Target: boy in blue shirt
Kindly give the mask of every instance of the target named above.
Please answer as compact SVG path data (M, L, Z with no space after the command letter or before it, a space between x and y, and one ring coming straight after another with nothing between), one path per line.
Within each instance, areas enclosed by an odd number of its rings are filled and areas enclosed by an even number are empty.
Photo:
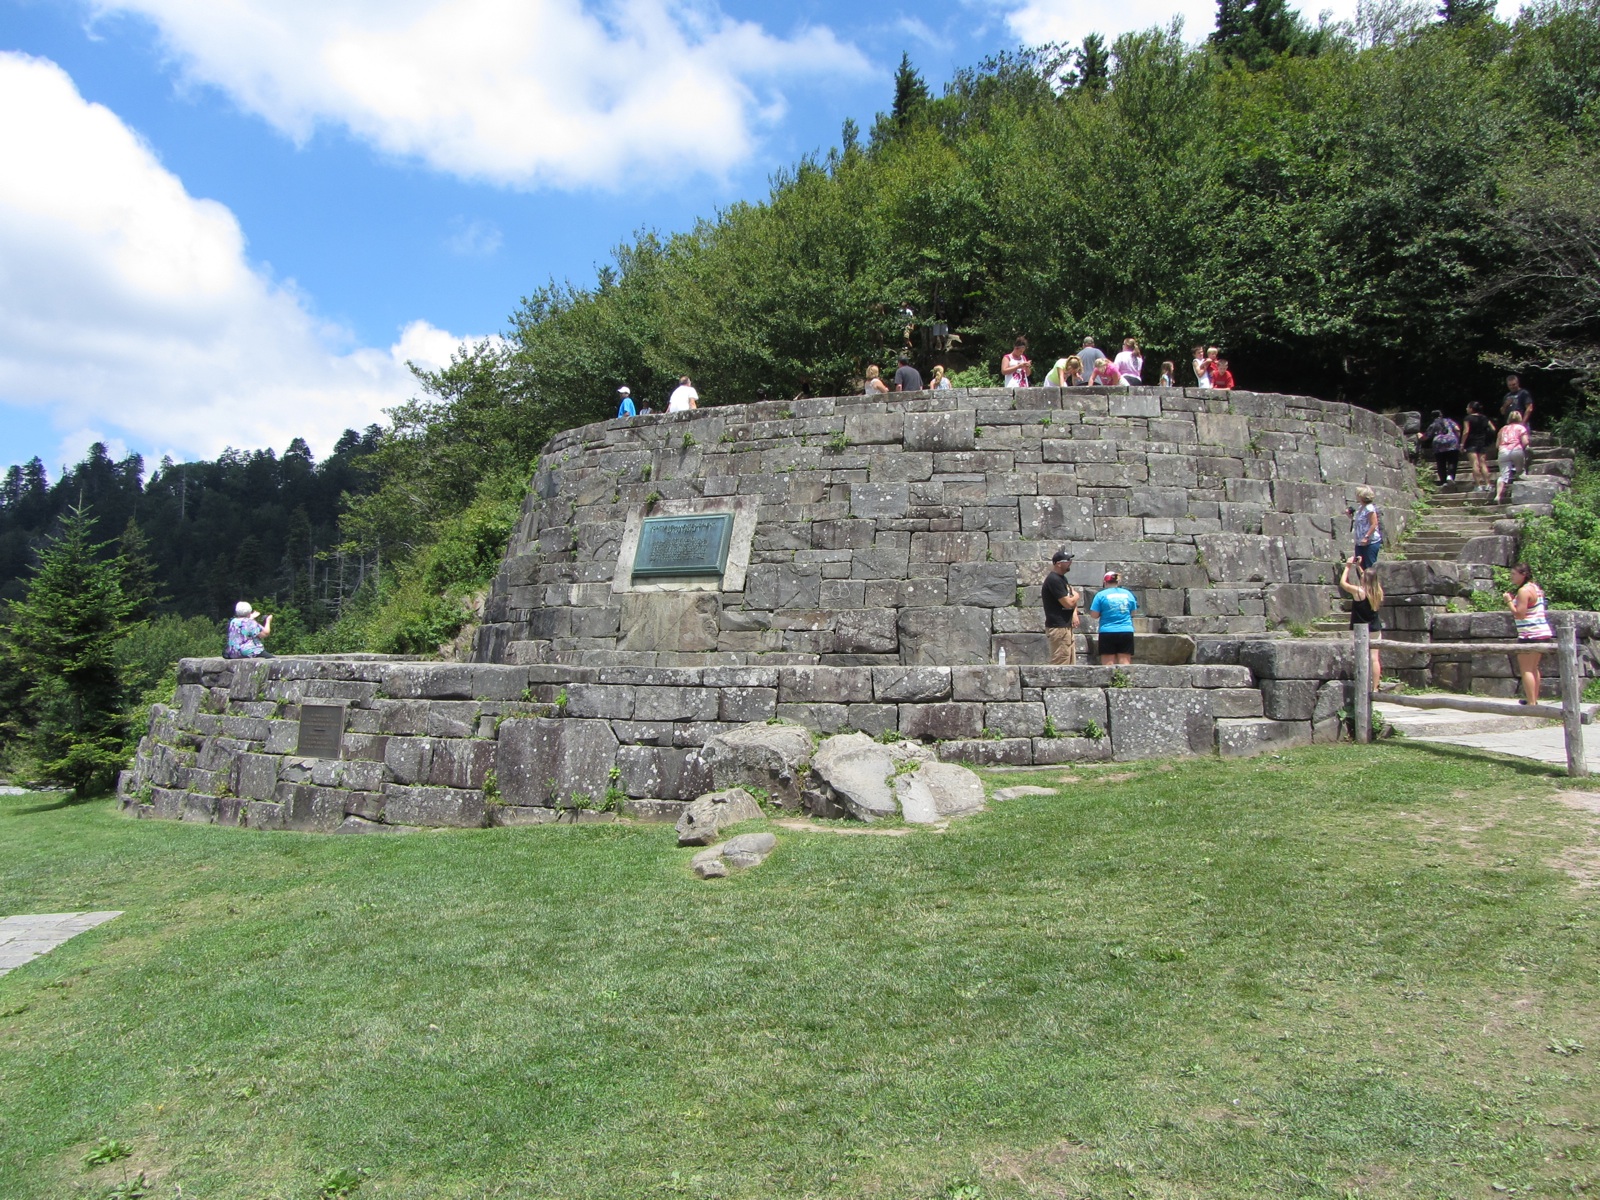
M637 416L636 404L631 397L631 389L625 385L617 389L620 399L619 407L616 415L618 419L630 419Z
M1133 615L1139 604L1131 592L1120 586L1118 572L1110 571L1103 576L1105 587L1096 594L1090 606L1092 611L1099 615L1098 650L1102 665L1132 665L1134 650L1134 632Z

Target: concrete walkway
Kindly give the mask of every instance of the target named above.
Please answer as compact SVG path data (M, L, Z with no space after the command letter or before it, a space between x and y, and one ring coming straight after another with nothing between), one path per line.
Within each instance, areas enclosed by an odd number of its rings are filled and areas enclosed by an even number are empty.
M121 915L121 910L77 913L18 915L0 918L0 976L26 963L85 931Z
M1520 716L1419 709L1375 701L1372 708L1404 736L1416 740L1463 746L1551 764L1564 768L1567 762L1563 727L1560 722ZM1600 732L1587 725L1584 730L1586 760L1592 774L1600 774Z

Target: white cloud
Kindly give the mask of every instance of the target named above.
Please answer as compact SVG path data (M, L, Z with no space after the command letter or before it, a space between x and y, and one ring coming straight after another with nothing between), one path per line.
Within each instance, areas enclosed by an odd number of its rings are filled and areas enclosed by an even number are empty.
M65 72L51 62L14 53L0 56L0 130L0 403L45 408L62 434L205 454L233 447L281 446L298 434L324 453L345 427L363 427L417 390L404 362L443 365L458 339L421 321L409 325L391 348L355 347L348 332L316 321L292 286L273 282L249 264L240 225L226 206L190 196L147 146L107 108L84 101Z
M189 80L214 86L297 141L307 139L320 123L338 124L390 154L417 158L440 171L500 184L615 185L694 172L722 173L743 161L753 149L752 123L782 111L780 81L867 71L864 58L825 29L802 29L789 38L775 37L753 23L733 20L702 0L614 0L598 13L575 0L188 0L94 0L97 13L135 13L153 22Z
M1076 45L1087 33L1098 32L1111 40L1121 33L1167 26L1174 15L1182 17L1187 38L1197 41L1209 35L1215 24L1216 0L1123 0L1115 5L1099 0L1025 0L1020 4L1010 0L996 0L1011 30L1025 44L1034 45L1056 41ZM1335 22L1354 19L1359 0L1290 0L1290 8L1298 8L1309 23L1315 24L1325 10ZM1498 7L1502 17L1514 17L1520 6L1519 0L1500 0Z
M445 240L446 248L453 254L463 257L492 257L503 245L503 233L495 223L479 219L469 221L461 217L456 217L450 223L451 232Z

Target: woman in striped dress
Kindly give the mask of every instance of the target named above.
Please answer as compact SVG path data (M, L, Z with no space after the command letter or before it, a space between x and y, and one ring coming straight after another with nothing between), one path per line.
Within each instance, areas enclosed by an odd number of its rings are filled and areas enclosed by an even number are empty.
M1554 640L1554 633L1548 618L1546 600L1542 589L1532 578L1529 566L1520 563L1510 568L1514 591L1503 594L1514 615L1518 641L1547 642ZM1523 704L1539 704L1542 681L1541 672L1543 654L1515 654L1524 692Z

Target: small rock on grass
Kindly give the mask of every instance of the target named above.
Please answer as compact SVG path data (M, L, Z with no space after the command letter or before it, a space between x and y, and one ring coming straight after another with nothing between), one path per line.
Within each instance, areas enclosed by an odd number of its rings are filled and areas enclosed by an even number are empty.
M1019 785L1011 787L997 789L993 794L994 799L998 801L1005 801L1023 797L1032 796L1055 795L1056 789L1032 785Z
M721 847L711 847L697 853L691 861L691 869L696 876L702 879L726 877L729 873L729 866L722 858Z
M762 818L763 814L757 801L749 792L741 788L733 788L703 795L691 803L677 822L676 829L679 845L707 845L716 840L722 829L743 821Z

